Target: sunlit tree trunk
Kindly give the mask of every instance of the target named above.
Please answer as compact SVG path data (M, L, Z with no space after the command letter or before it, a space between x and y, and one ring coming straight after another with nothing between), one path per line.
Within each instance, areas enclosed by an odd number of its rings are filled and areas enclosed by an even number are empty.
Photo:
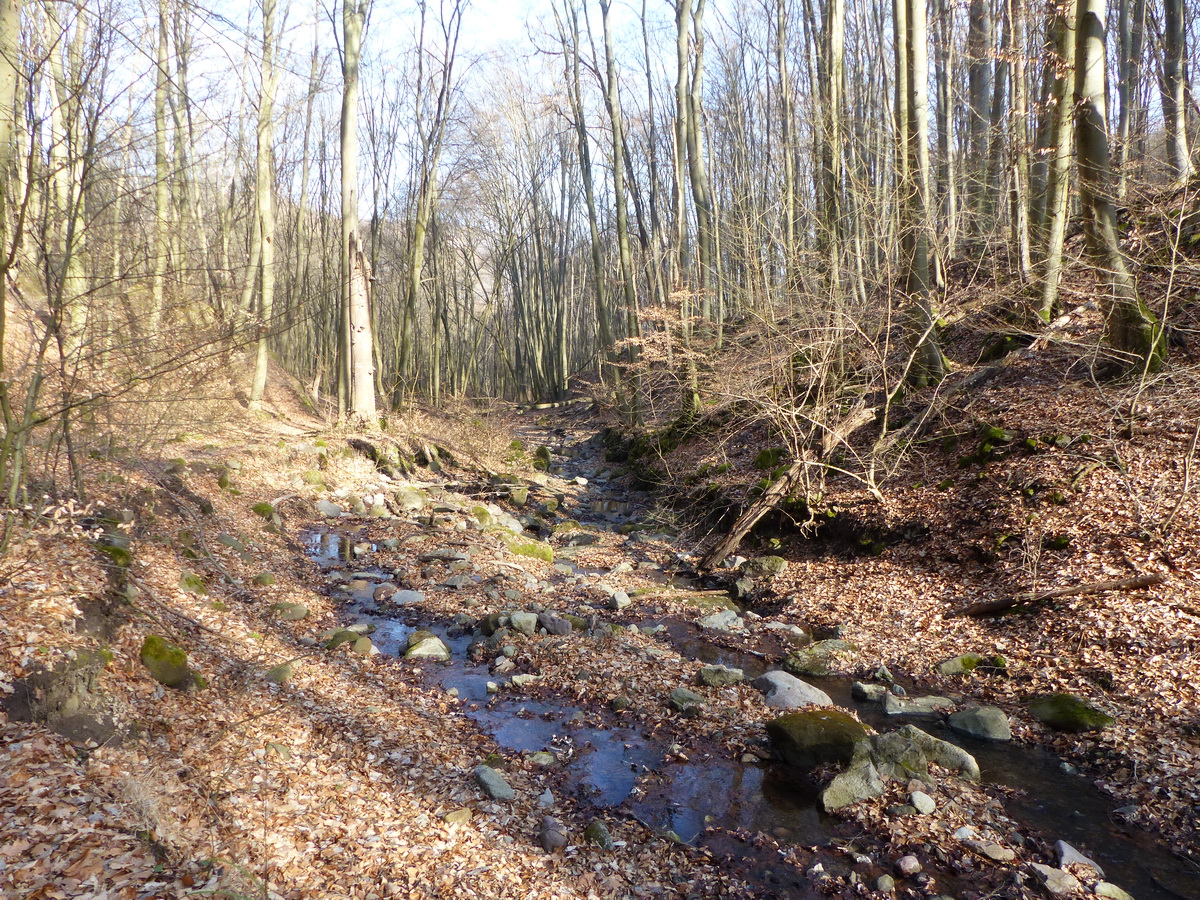
M1183 184L1196 173L1189 151L1187 128L1187 78L1185 70L1187 34L1183 0L1164 0L1162 102L1167 139L1167 160L1176 184Z
M171 222L167 111L169 84L168 39L168 17L167 0L159 0L154 103L155 151L155 214L152 262L151 306L148 318L148 330L152 336L158 331L160 321L164 312L166 275L167 271Z
M1135 281L1121 249L1112 194L1105 92L1106 56L1106 0L1079 0L1076 29L1075 128L1082 214L1089 253L1102 285L1102 306L1105 313L1107 339L1114 348L1149 369L1155 369L1161 364L1165 348L1162 331L1153 315L1138 296Z
M362 34L369 0L343 0L343 95L340 126L341 156L342 232L341 238L343 319L347 332L343 347L346 356L343 367L348 393L348 412L355 420L372 424L376 418L373 346L369 299L369 274L359 235L357 176L357 114Z
M1068 208L1070 171L1073 139L1073 92L1076 44L1074 33L1077 0L1051 0L1053 15L1051 27L1054 58L1052 64L1055 72L1051 118L1043 221L1044 247L1041 263L1041 294L1038 312L1043 321L1049 322L1057 307Z
M262 0L263 29L261 67L261 90L256 133L257 162L255 191L258 223L261 231L261 268L259 334L250 400L250 409L259 409L266 388L269 356L268 343L273 324L275 281L275 230L273 148L273 115L277 78L275 63L277 41L275 20L276 0Z

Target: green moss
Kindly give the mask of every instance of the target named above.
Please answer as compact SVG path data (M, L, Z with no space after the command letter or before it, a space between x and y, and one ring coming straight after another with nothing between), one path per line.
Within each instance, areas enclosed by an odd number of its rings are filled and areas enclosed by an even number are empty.
M316 486L324 487L325 483L324 476L320 471L314 470L308 470L303 473L302 478L305 484Z
M254 504L251 508L254 513L264 519L270 521L274 516L276 512L272 504L265 501Z
M1037 698L1029 707L1030 714L1036 719L1056 731L1069 732L1084 732L1101 730L1115 723L1114 719L1074 695L1063 693L1054 693Z
M773 746L785 762L797 767L808 769L827 763L849 764L852 760L857 747L868 739L868 731L862 723L846 712L830 709L820 709L786 714L767 723L766 730Z
M777 447L762 449L756 456L753 462L754 467L759 470L765 470L774 469L779 466L787 452L786 448Z
M524 539L516 535L506 535L502 533L502 538L510 553L520 556L542 560L547 563L553 563L554 557L553 548L548 544L533 540Z
M185 571L181 573L179 584L180 588L188 592L196 594L208 594L208 587L205 581L200 575Z
M268 681L277 684L284 684L292 677L293 673L292 665L285 663L271 669L266 672L265 676Z
M183 688L192 682L193 677L188 665L188 657L184 649L155 634L148 634L144 640L140 654L141 661L150 672L151 676L160 683L173 688Z
M525 446L524 442L518 439L515 439L510 442L509 449L513 451L522 452L525 450Z
M1069 535L1060 534L1058 535L1048 536L1044 541L1044 546L1048 549L1059 551L1065 550L1069 548L1071 544L1071 539Z
M269 586L274 584L276 579L273 573L268 572L264 572L256 575L252 578L252 583L258 586Z
M534 468L539 471L549 471L551 463L551 455L549 449L543 445L539 445L534 452L533 463Z

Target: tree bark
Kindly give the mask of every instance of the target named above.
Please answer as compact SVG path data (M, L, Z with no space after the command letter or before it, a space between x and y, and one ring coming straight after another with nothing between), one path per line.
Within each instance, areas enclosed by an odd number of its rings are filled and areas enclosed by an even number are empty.
M1166 352L1162 329L1149 309L1139 298L1135 281L1120 246L1115 210L1112 198L1105 87L1106 65L1106 0L1079 0L1076 24L1075 133L1078 160L1081 204L1088 250L1103 286L1101 303L1106 316L1106 335L1109 343L1129 361L1137 362L1147 370L1158 369Z
M1167 140L1167 159L1175 184L1182 185L1196 173L1189 151L1187 128L1187 77L1185 71L1187 31L1184 10L1184 0L1164 0L1162 101Z
M266 389L269 357L268 342L273 323L275 282L275 214L273 192L273 116L277 79L275 60L277 41L275 20L276 0L262 0L263 29L261 67L261 91L256 130L256 152L257 156L255 193L259 227L261 231L260 245L261 283L258 324L259 334L250 399L250 409L259 409Z
M1042 255L1041 294L1038 313L1043 321L1050 322L1057 307L1067 216L1073 133L1072 127L1073 105L1072 85L1074 78L1076 44L1073 32L1076 19L1076 0L1053 0L1054 14L1050 28L1053 44L1053 58L1050 63L1055 73L1051 117L1049 151L1044 208L1044 251Z

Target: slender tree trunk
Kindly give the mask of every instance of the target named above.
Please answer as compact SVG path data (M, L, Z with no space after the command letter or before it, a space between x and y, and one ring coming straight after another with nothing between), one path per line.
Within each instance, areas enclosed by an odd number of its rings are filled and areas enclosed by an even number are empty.
M1049 322L1057 308L1059 284L1061 276L1069 197L1069 186L1073 136L1073 92L1076 44L1074 33L1077 0L1052 0L1053 16L1051 30L1055 58L1052 62L1055 72L1051 121L1044 220L1045 249L1042 255L1041 296L1038 312L1043 321Z
M362 423L374 423L377 415L374 382L373 342L369 298L370 276L359 238L357 174L357 114L362 34L369 0L343 0L343 77L344 83L340 130L341 150L342 240L341 244L343 320L347 329L347 339L343 344L347 357L343 366L349 391L349 415Z
M939 199L940 222L947 262L953 261L956 255L958 223L954 128L954 84L955 58L953 6L948 0L937 0L937 30L934 43L937 92L938 167L937 178L937 195Z
M983 216L989 186L987 182L988 132L993 91L993 28L991 0L970 0L967 51L969 70L968 148L966 168L969 215L968 225L972 239L978 239L988 228Z
M256 133L256 203L261 234L261 281L259 334L250 400L250 409L260 409L267 382L269 354L268 343L273 324L275 280L275 216L273 192L273 113L277 79L275 60L277 41L275 20L276 0L262 0L263 32L261 67L261 90Z
M1107 339L1115 349L1138 361L1149 371L1161 365L1165 349L1162 331L1150 310L1138 297L1135 281L1121 249L1112 194L1105 93L1106 57L1106 0L1079 0L1076 29L1075 132L1078 158L1081 206L1089 252L1102 284L1108 282L1102 303L1105 312Z
M1010 210L1013 242L1017 259L1017 266L1022 282L1028 282L1032 272L1029 219L1029 198L1030 162L1028 124L1028 92L1026 70L1026 24L1024 0L1005 0L1008 5L1012 40L1012 104L1009 132L1009 143L1012 173L1012 186Z
M822 126L820 196L820 233L825 245L831 295L836 297L840 292L840 267L842 216L842 91L844 75L844 45L845 13L844 0L826 0L823 41L823 70L821 74Z
M1163 59L1162 98L1164 119L1167 137L1167 159L1175 184L1183 184L1196 173L1189 151L1187 129L1187 78L1185 70L1186 55L1186 18L1184 12L1184 0L1164 0Z
M706 320L713 321L716 306L714 276L716 268L715 240L715 217L704 155L703 139L702 92L705 42L702 24L707 0L697 0L692 10L692 23L694 35L694 61L689 78L687 102L688 106L686 137L689 179L693 201L697 216L697 244L699 260L699 285L701 297L701 313Z
M151 335L157 334L164 311L166 274L168 265L169 236L171 225L167 109L169 85L167 0L159 0L154 105L155 139L155 215L152 266L151 307L148 318L148 330Z
M1142 62L1146 17L1146 0L1121 0L1119 8L1120 56L1119 61L1118 96L1120 106L1115 164L1118 175L1118 197L1124 197L1128 188L1136 129L1141 121L1139 114L1142 95Z

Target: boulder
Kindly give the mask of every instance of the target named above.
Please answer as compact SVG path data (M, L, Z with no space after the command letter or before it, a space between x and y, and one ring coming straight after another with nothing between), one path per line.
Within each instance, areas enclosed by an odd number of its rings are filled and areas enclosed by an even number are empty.
M809 706L833 706L833 700L823 691L794 676L782 671L772 671L761 676L753 682L753 686L765 694L765 702L769 707L788 709Z
M853 645L839 639L830 639L816 642L809 646L789 653L782 663L786 671L797 676L813 676L822 677L832 674L839 666L839 658L853 653L855 649Z
M868 741L867 727L847 713L837 709L820 709L785 714L767 723L766 729L774 749L784 761L799 768L808 769L827 763L847 764L853 761L858 747Z
M884 685L861 682L854 682L852 686L852 697L861 701L881 703L889 694L888 688Z
M996 741L1011 741L1012 735L1009 720L1003 711L995 707L974 707L952 713L948 719L949 726L954 732L977 738Z
M1051 729L1064 732L1078 732L1099 731L1115 723L1114 719L1076 696L1065 693L1054 693L1037 698L1029 707L1030 714Z
M703 666L698 672L697 679L699 684L709 687L723 687L740 683L744 680L744 671L738 668L730 668L723 665Z
M515 792L500 772L490 766L480 764L474 770L474 776L478 785L489 798L496 800L507 801L515 798Z
M409 637L404 655L407 658L431 659L444 661L451 659L451 651L442 640L430 632L422 630L414 631Z

